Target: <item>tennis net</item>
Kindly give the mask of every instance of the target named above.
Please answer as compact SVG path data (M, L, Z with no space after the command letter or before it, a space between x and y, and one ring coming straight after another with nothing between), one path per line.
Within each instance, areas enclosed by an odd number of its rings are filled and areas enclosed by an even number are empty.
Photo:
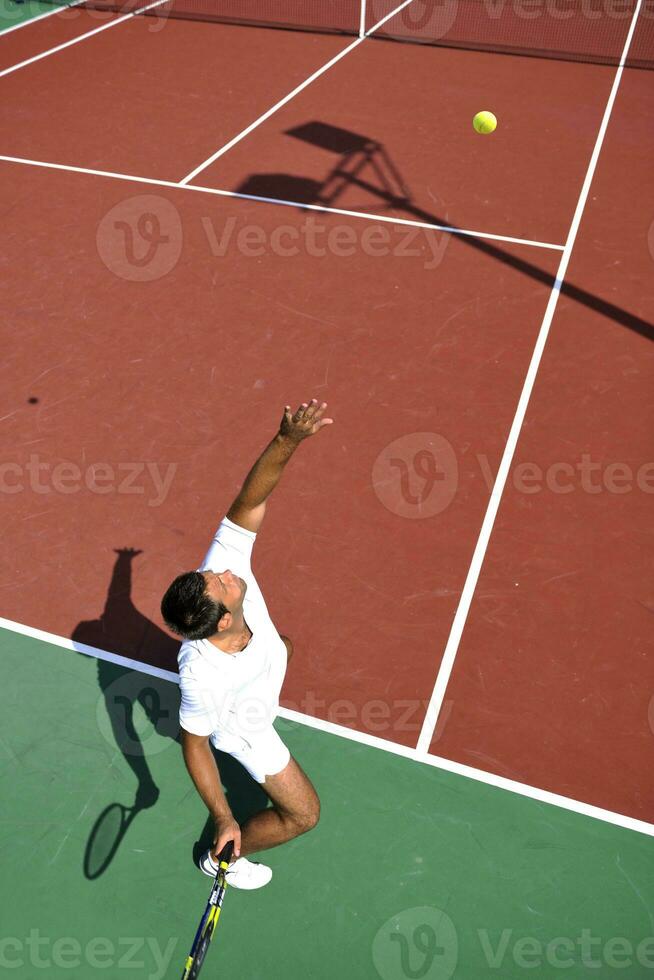
M368 13L368 29L375 29L369 13L382 22L374 32L374 36L414 42L614 65L619 63L638 0L415 0L386 20L382 20L398 6L389 0L374 0ZM627 63L633 67L654 67L654 0L643 0Z
M414 43L614 65L619 63L638 0L410 0L404 3L393 0L153 0L83 0L81 5L89 8L124 12L139 11L160 18L175 17L308 31L329 32ZM643 0L626 65L631 67L654 68L654 0Z

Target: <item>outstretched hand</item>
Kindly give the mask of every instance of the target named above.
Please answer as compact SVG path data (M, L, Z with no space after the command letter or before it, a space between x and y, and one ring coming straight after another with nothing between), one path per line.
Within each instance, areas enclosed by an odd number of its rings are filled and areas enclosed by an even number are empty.
M280 434L298 443L304 439L317 433L324 426L332 424L334 420L330 418L323 418L327 403L319 404L314 397L309 404L303 403L292 416L290 406L286 406L283 418L280 427Z

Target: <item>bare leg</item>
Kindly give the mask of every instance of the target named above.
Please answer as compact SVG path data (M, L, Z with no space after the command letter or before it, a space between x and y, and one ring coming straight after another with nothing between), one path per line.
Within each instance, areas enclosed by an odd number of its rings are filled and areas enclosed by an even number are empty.
M312 829L318 823L320 812L320 802L312 783L292 756L282 773L267 777L262 787L273 803L273 807L260 812L246 821L242 828L241 854L246 855L282 844Z
M286 647L287 655L287 664L289 664L293 656L294 650L293 643L287 636L279 634Z

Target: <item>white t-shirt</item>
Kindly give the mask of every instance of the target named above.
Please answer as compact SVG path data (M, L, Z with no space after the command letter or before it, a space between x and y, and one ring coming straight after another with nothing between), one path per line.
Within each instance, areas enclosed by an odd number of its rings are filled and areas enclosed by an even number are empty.
M229 569L247 582L247 588L243 603L244 618L253 635L244 650L232 654L222 651L208 640L183 641L178 657L181 695L180 724L186 731L198 735L211 735L213 744L225 751L238 749L249 733L260 732L270 727L279 709L279 682L275 683L281 655L286 662L286 648L271 619L260 589L251 569L251 556L256 534L239 526L225 517L221 523L199 571L209 570L219 572Z

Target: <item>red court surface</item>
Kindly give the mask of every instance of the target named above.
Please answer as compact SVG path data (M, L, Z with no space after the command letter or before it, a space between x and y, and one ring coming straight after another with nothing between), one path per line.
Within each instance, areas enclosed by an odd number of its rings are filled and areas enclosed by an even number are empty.
M614 76L612 68L444 49L434 59L434 48L377 41L361 46L261 126L250 137L192 180L195 184L284 197L284 184L276 194L278 175L292 175L322 183L333 168L344 163L342 156L291 134L312 122L338 127L381 144L409 190L415 207L426 213L422 218L463 228L563 245ZM502 104L502 139L480 142L468 122L481 104ZM353 184L337 200L338 207L379 213L384 203L376 191ZM380 183L369 165L360 176L376 189ZM383 212L411 218L404 207L384 205Z
M275 622L300 652L285 690L287 707L407 746L416 746L552 290L561 250L442 233L377 221L375 213L564 245L615 76L614 68L372 42L365 42L193 180L195 184L299 201L323 201L333 168L367 144L373 157L331 203L370 214L355 217L3 162L4 226L11 248L1 298L14 342L2 365L2 433L6 488L1 613L8 619L173 670L178 644L161 629L159 598L172 576L197 565L252 461L275 433L277 407L313 396L327 400L337 424L294 458L272 500L253 563ZM652 275L654 188L649 174L654 140L643 124L654 108L650 72L627 70L622 84L449 686L431 751L439 756L650 822L654 820L649 761L653 680L644 647L654 602L646 537L650 490L588 492L578 478L571 492L527 492L515 483L518 463L575 467L585 455L601 467L650 468L652 298L641 287ZM2 79L7 100L0 135L3 155L180 181L348 43L347 39L175 21L158 32L138 18ZM153 215L165 244L153 265L128 259L140 215ZM479 140L468 123L482 98L502 107L502 125L492 140ZM139 548L131 574L110 593L111 615L102 616L118 548ZM392 198L388 174L407 186L404 202Z
M79 9L72 9L59 11L30 23L24 23L18 28L5 33L0 33L0 72L28 59L33 58L52 48L67 42L116 19L117 15L110 12L91 11ZM48 79L48 89L52 81L52 70ZM2 85L8 84L8 75ZM51 68L55 62L50 62Z
M641 286L652 279L654 187L647 171L654 156L654 138L643 133L641 120L654 111L654 94L649 73L633 71L625 74L567 279L599 302L599 309L564 295L559 305L514 462L514 479L509 480L448 691L451 709L440 739L431 746L437 754L531 783L600 805L609 784L616 809L651 821L654 814L651 762L654 674L650 653L654 604L650 530L654 486L652 386L654 367L654 294ZM530 469L520 481L518 466L535 463L543 476ZM548 470L554 493L546 484ZM643 191L634 196L634 183Z
M613 68L461 51L432 49L386 42L368 42L351 53L192 182L201 185L298 200L298 189L288 187L289 178L322 183L344 156L287 135L289 131L316 122L341 129L381 144L410 194L417 215L379 198L379 180L369 166L360 177L374 188L352 186L337 199L338 207L377 211L559 245L563 243L613 79ZM250 124L271 105L346 47L350 39L222 25L135 18L55 56L56 62L45 59L3 80L9 104L4 124L11 128L12 156L179 181ZM502 140L480 142L470 126L461 126L484 100L504 106ZM25 78L30 79L30 95L24 95ZM120 31L119 50L113 31Z
M39 531L29 548L36 564L5 590L11 617L68 636L78 619L96 618L103 604L116 547L142 547L135 583L138 608L156 622L162 583L184 568L196 566L243 476L243 464L270 439L270 405L298 398L306 385L340 407L334 432L295 459L271 506L257 555L258 572L280 625L305 652L288 694L307 711L312 693L328 705L344 697L357 706L353 724L366 726L361 707L377 698L427 698L489 493L470 449L480 445L495 467L503 447L549 292L547 286L482 254L460 238L449 237L438 269L423 268L433 258L427 247L416 257L353 255L245 257L232 247L223 258L212 256L205 227L220 235L234 218L238 227L257 226L269 237L281 226L300 226L307 218L293 210L165 190L180 217L185 241L174 272L153 283L125 283L102 263L96 248L96 232L104 216L138 189L104 179L24 168L16 185L14 267L38 270L39 289L27 296L22 275L5 282L4 308L12 309L24 343L4 365L3 402L12 424L5 432L21 466L32 452L50 463L73 459L82 467L104 460L117 464L146 459L178 466L173 483L162 504L139 477L142 493L15 494L7 553L19 556L27 522L37 521ZM395 513L374 494L372 465L391 442L416 432L441 432L456 447L460 486L445 520L423 521ZM121 652L171 667L175 648L146 638ZM57 602L45 604L28 584L44 575L57 581ZM321 215L326 224L364 232L369 222ZM415 743L421 718L420 701L400 741ZM557 253L542 251L539 264L553 275ZM533 249L506 245L509 257L533 257ZM386 737L407 706L398 705L384 727ZM61 238L39 235L44 225L67 229ZM43 337L43 311L47 310L52 329ZM413 651L409 665L402 650L408 638ZM7 185L16 169L3 164Z
M0 137L3 147L10 145L14 156L177 181L219 146L229 141L273 104L347 46L348 40L337 37L176 20L160 23L153 18L135 17L3 78L3 110ZM28 29L0 38L0 48L13 48L13 39ZM89 29L94 29L99 21L89 18Z

